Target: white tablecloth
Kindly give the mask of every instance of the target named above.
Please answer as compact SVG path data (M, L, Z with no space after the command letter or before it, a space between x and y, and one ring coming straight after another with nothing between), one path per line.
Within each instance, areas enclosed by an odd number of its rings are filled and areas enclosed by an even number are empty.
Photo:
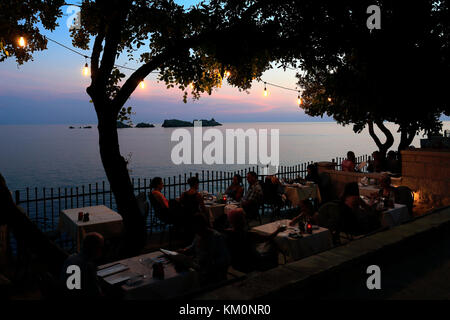
M321 199L320 192L318 187L316 184L312 185L304 185L299 184L295 185L285 185L285 192L287 199L291 202L293 206L298 206L301 200L305 200L310 198L317 199L320 203Z
M227 214L227 215L232 211L237 209L240 208L240 207L239 203L230 203L232 204L227 204L224 209L225 214Z
M359 191L361 196L369 197L374 193L378 193L380 189L380 188L373 185L366 185L368 186L359 185Z
M115 264L120 263L128 267L129 269L104 278L110 280L119 277L127 277L146 276L138 283L132 284L125 281L121 286L125 299L170 299L182 295L199 288L198 273L192 269L177 274L173 263L164 264L164 280L153 279L152 259L156 260L164 254L158 251L104 265L97 269L103 269Z
M210 223L212 227L215 220L219 218L223 215L225 214L227 215L232 211L240 207L239 203L237 202L230 203L226 204L208 203L206 201L205 206L207 210L208 210Z
M290 220L284 219L256 227L251 229L267 236L277 230L279 225L285 225L288 227L286 231L281 232L276 236L275 241L281 251L288 255L292 260L296 260L330 249L332 246L332 240L330 231L326 228L318 227L318 229L313 230L313 234L304 233L302 238L293 238L289 237L289 233L296 231L298 231L297 226L293 227L288 226Z
M212 225L216 219L217 219L223 215L224 213L225 204L211 203L205 202L205 207L208 211L210 224Z
M103 205L87 207L63 210L60 214L59 219L59 225L58 227L60 231L68 233L77 243L77 248L79 252L81 248L81 244L85 234L91 232L99 232L105 239L120 235L123 230L123 219L119 214ZM89 222L78 221L78 212L89 213Z
M410 218L407 206L406 205L398 204L394 204L394 208L389 209L385 211L383 211L382 224L384 226L392 227L398 225L399 225L409 220Z

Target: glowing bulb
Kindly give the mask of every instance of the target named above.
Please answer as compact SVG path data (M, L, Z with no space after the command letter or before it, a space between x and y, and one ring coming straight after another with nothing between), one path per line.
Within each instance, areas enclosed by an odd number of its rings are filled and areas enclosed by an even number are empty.
M226 77L229 77L230 75L230 71L226 71L225 73Z
M87 63L86 62L83 68L83 74L84 76L88 76L89 74L89 68Z
M263 94L266 98L268 95L267 88L266 87L266 83L264 83L264 90Z
M330 102L332 101L331 97L328 97L327 101L328 99L328 102Z
M26 44L25 41L24 37L20 37L18 42L20 47L25 47Z
M145 87L145 82L142 80L139 85L140 85L141 89L144 89Z
M298 95L297 104L300 105L298 106L303 105L303 98L302 98L299 96Z
M189 85L190 88L193 89L194 89L194 85L192 81Z

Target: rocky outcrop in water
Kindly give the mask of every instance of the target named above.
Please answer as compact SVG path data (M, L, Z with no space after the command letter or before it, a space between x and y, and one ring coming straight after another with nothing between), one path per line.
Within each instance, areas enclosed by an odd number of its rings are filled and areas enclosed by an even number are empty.
M194 125L194 121L198 121L196 119L192 122L184 121L176 119L173 119L169 120L164 120L164 122L161 126L166 128L175 127L193 127ZM202 126L204 127L211 126L220 126L222 125L213 118L210 120L204 120L206 119L198 120L202 122Z

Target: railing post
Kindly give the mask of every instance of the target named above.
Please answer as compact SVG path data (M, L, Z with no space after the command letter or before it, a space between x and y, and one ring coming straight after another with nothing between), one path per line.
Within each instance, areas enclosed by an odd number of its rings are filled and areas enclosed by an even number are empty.
M16 205L19 205L20 203L20 192L21 191L17 190L15 192L15 201Z

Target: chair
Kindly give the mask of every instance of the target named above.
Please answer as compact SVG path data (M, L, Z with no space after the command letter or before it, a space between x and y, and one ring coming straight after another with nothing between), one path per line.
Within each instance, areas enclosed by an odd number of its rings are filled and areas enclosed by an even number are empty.
M278 185L274 184L268 179L266 177L266 181L262 184L263 194L263 198L262 209L264 214L266 206L271 210L271 220L274 221L276 217L279 217L280 215L281 208L283 204L281 196L278 191Z
M46 299L57 299L62 297L65 293L61 283L53 275L48 272L43 272L45 273L40 273L37 277L37 284L43 298Z
M149 203L146 199L146 195L145 192L141 192L136 196L137 204L138 202L138 207L141 213L145 220L146 222L149 212Z
M318 213L318 220L319 226L329 229L333 237L333 242L336 246L340 241L340 209L340 205L338 201L332 201L324 204L319 208Z
M328 173L323 172L319 174L319 181L318 185L322 203L327 203L325 202L331 201L332 197L331 195L332 193L332 186L331 179ZM316 204L316 210L319 206L319 204Z
M171 245L172 237L172 230L174 226L173 222L170 218L168 209L162 207L158 200L153 196L152 192L149 192L148 195L150 202L150 203L154 210L156 218L160 221L162 226L163 230L161 233L160 243L162 243L166 229L167 227L169 230L169 246Z
M243 207L243 209L245 213L247 224L247 225L250 230L250 226L249 221L255 220L259 220L260 225L262 224L261 213L260 215L259 211L262 206L263 209L263 204L259 204L257 208L252 209Z
M405 186L400 186L396 188L395 187L394 198L395 196L395 201L396 203L406 205L408 209L409 215L412 216L413 206L414 200L414 196L412 191L409 187Z

